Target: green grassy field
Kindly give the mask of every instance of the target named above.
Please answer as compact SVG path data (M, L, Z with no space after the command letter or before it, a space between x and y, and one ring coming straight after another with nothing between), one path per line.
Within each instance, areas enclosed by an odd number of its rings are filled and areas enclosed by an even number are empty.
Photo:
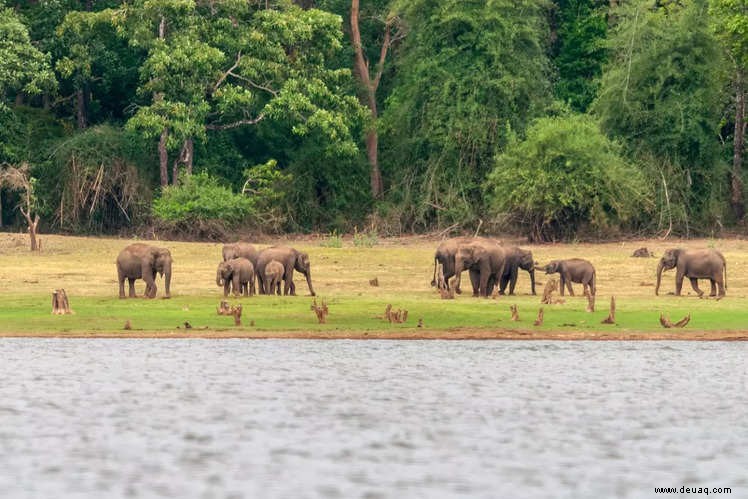
M693 319L685 329L666 331L673 334L748 331L748 281L744 277L748 261L748 242L734 240L673 242L645 241L591 245L585 244L528 246L541 264L553 258L584 257L596 264L598 283L597 312L587 313L585 297L565 297L566 303L544 306L545 324L533 327L541 296L529 296L529 278L522 272L517 288L518 295L486 299L462 295L453 300L442 300L429 284L433 273L433 250L438 242L423 238L386 239L373 248L356 247L348 240L339 248L322 247L319 240L263 240L260 245L286 243L310 253L312 276L319 300L326 300L330 310L327 324L317 324L304 279L296 279L298 297L259 296L228 300L243 305L242 326L234 326L232 318L215 314L223 290L215 285L215 269L220 259L221 245L209 243L155 242L170 249L175 260L171 300L160 299L164 287L158 279L159 299L119 299L114 261L119 250L132 241L119 239L42 236L44 250L39 254L29 254L24 235L0 233L0 335L187 335L274 336L278 333L302 337L306 335L400 337L404 336L459 337L467 332L476 337L501 337L500 333L523 332L534 337L587 337L597 333L655 335L665 332L658 322L661 311L675 321L690 313ZM664 294L674 289L674 272L664 273L660 297L654 297L656 258L644 259L628 257L639 246L646 246L658 255L668 246L716 247L724 252L728 262L728 291L725 300L697 299L686 282L682 298ZM51 314L51 292L58 287L66 289L74 315L57 316ZM408 322L393 325L382 318L386 305L409 310ZM603 325L611 294L616 296L616 325ZM509 305L518 305L521 321L510 321ZM370 286L369 279L378 278L380 287ZM126 321L131 321L132 331L123 330ZM138 280L137 291L141 294L145 285ZM547 278L538 273L541 284ZM700 286L708 291L708 281ZM193 328L184 329L187 321ZM416 327L420 318L423 328Z

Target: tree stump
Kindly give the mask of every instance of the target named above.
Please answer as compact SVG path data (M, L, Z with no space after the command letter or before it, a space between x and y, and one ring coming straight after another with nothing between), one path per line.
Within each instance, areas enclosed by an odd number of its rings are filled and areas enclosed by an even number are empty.
M72 312L70 309L68 299L66 293L64 289L56 289L52 294L52 314L57 315L71 314Z
M391 304L388 304L385 310L384 318L386 319L391 323L403 323L407 321L408 311L400 309L394 310Z
M222 300L217 308L217 314L220 315L233 316L235 321L236 327L241 325L242 305L230 306L228 302L224 300Z
M323 299L321 306L318 305L315 298L310 308L317 315L318 323L322 324L326 323L326 316L328 315L329 311L328 307L325 301Z
M376 287L380 286L379 285L378 277L374 277L376 278L369 280L370 287L371 286Z
M511 316L511 320L514 321L519 321L518 309L516 304L510 306Z
M534 326L540 326L543 324L544 316L544 312L542 307L539 309L537 318L534 322Z
M681 328L686 326L690 321L691 316L690 313L682 319L676 323L672 323L667 316L661 313L660 317L660 321L661 325L665 328L669 328L676 327Z
M611 296L611 297L609 316L601 322L604 324L615 324L615 297Z
M127 320L125 324L123 329L126 330L132 330L131 320Z
M543 294L543 296L541 300L541 304L553 304L552 294L558 290L558 282L555 278L551 278L546 282Z

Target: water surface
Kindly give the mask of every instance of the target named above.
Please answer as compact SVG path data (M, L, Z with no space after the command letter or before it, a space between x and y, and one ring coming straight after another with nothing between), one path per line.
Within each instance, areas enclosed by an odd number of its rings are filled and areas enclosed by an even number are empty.
M654 488L690 486L732 487L731 497L748 497L748 343L686 342L311 341L286 340L72 340L0 339L0 498L99 498L144 497L212 498L383 497L655 497Z

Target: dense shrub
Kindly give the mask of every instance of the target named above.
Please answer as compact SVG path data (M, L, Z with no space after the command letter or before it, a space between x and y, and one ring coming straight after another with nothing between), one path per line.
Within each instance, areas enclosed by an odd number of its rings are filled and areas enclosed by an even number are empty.
M626 162L620 154L620 147L603 135L595 121L587 115L570 115L559 117L538 119L529 129L525 140L513 140L502 154L496 158L495 167L486 182L490 205L496 212L526 228L532 241L545 241L572 237L579 231L587 231L599 236L605 236L618 230L622 222L629 221L646 210L650 204L649 186L640 170Z
M165 187L160 198L154 200L153 213L155 218L166 230L185 236L214 239L222 238L227 230L238 225L248 217L255 213L253 200L240 194L236 194L229 188L224 186L214 177L202 172L194 175L181 177L179 185Z

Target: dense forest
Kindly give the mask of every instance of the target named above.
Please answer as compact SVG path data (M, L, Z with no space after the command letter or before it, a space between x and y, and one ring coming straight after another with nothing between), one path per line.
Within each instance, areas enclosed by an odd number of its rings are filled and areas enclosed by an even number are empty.
M285 232L341 232L512 231L536 241L640 235L717 235L724 230L743 232L745 225L745 104L748 55L748 0L739 0L0 0L0 225L17 229L39 220L41 230L71 233L159 233L180 237L221 238L238 231Z

